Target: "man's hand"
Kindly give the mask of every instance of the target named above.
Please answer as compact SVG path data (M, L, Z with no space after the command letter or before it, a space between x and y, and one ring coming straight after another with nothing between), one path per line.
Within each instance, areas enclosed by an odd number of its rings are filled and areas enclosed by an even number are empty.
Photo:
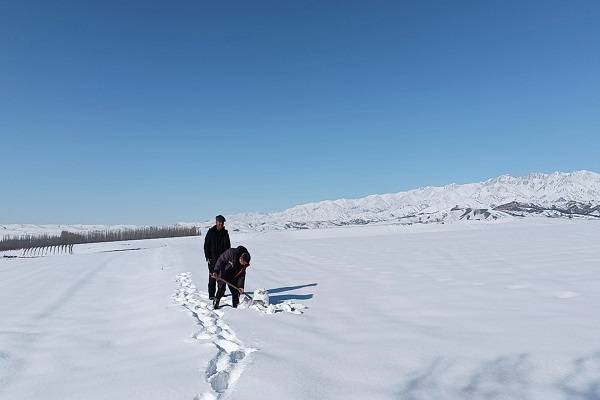
M240 287L239 290L240 294L244 294L244 288Z
M214 279L219 279L219 273L215 272L214 273L213 271L212 276Z

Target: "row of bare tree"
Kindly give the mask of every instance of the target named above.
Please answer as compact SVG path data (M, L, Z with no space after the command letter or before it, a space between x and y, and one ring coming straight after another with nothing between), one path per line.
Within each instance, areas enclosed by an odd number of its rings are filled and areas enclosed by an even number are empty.
M168 226L166 227L143 227L132 229L116 230L94 231L78 233L63 231L60 236L44 234L42 235L28 235L16 237L9 236L5 236L0 241L0 251L17 250L24 250L23 255L31 255L50 254L58 252L68 252L72 254L73 245L77 244L148 239L176 237L191 236L197 236L201 234L200 229L196 227Z

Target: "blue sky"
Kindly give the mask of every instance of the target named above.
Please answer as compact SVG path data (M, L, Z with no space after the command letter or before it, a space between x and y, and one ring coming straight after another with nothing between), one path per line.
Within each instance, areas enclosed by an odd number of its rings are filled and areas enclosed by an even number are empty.
M0 3L0 158L4 173L0 190L0 223L168 223L206 219L220 213L280 210L303 202L401 191L420 186L477 181L505 173L520 174L585 169L600 171L600 2L594 1L431 1L242 1L212 2L183 0L176 2L128 2L28 1Z

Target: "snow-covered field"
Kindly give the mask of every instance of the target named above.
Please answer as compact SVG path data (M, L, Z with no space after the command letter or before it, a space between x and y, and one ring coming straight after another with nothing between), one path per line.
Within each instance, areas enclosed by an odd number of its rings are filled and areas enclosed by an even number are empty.
M248 309L223 308L221 313L211 311L203 297L207 274L202 252L203 237L195 237L75 246L75 254L33 258L0 259L0 398L8 400L127 399L186 399L201 398L266 399L600 399L600 221L529 219L492 224L480 223L441 225L343 227L331 229L232 234L233 245L245 244L254 256L245 289L269 288L272 302L294 301L308 306L303 314L281 313L267 314Z

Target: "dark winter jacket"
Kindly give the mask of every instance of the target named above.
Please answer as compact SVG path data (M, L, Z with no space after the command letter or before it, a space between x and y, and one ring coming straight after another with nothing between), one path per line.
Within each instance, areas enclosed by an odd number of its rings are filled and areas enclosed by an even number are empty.
M209 229L206 235L204 243L204 249L205 257L209 262L209 264L214 265L221 254L231 247L230 242L228 231L224 228L219 231L215 226Z
M244 288L246 269L247 267L242 266L239 261L240 256L244 253L249 251L243 246L239 246L236 248L232 248L226 251L218 258L214 271L219 273L221 278L240 288ZM219 281L219 285L223 285L223 281Z

